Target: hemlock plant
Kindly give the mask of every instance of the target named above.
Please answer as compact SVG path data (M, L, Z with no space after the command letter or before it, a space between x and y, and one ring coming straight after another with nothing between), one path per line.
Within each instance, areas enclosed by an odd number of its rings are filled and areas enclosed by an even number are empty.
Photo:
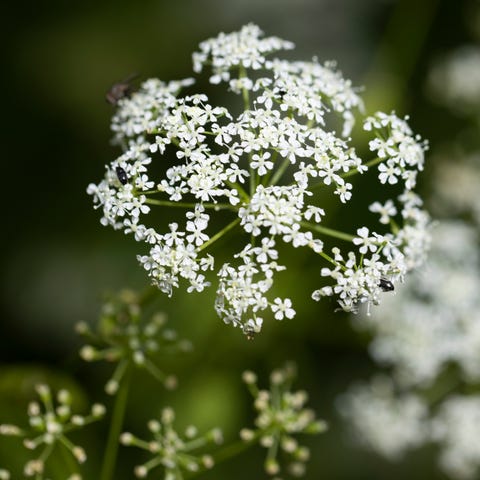
M194 71L211 70L210 82L239 96L238 112L212 104L204 93L181 95L181 90L194 84L194 79L168 82L149 78L132 95L120 97L111 123L115 141L124 152L106 166L105 178L98 183L87 186L96 207L102 210L101 223L133 235L143 246L138 259L153 284L169 296L180 286L190 292L200 292L214 283L217 291L215 309L224 322L240 328L248 335L259 332L269 309L276 319L293 318L295 311L289 298L273 298L270 293L277 273L288 268L279 258L278 245L282 241L296 248L309 248L318 255L320 274L330 280L312 293L314 301L326 296L335 297L343 310L356 311L360 303L378 304L383 291L394 289L394 283L422 262L429 242L429 216L421 209L422 201L414 191L417 175L423 168L426 143L413 134L405 119L380 112L365 117L362 101L356 90L331 63L288 61L272 57L273 52L293 49L293 43L274 37L265 37L257 26L249 23L239 31L204 41L193 55ZM356 174L367 174L372 170L377 178L381 198L370 206L371 211L379 214L379 230L371 232L365 225L352 225L353 234L337 231L327 226L331 219L328 212L315 196L317 190L326 189L347 205L357 193L349 179ZM219 265L215 261L213 243L234 228L244 239L244 247L233 253L230 262ZM352 146L352 127L358 118L370 137L368 158L360 158ZM160 231L150 214L158 207L178 209L178 221L170 223L167 231ZM177 161L159 177L151 173L152 166L174 153ZM324 247L324 237L339 239L339 245L328 251ZM211 225L213 216L221 216L225 226L216 230ZM399 184L401 193L393 197L390 185Z

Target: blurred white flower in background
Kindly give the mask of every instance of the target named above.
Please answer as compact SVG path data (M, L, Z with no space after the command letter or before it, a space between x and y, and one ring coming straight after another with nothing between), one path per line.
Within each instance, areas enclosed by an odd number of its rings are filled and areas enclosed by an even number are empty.
M357 440L373 450L392 460L399 460L410 449L422 445L428 437L428 408L421 398L413 394L396 395L393 382L387 376L376 376L369 385L361 384L354 385L348 393L339 398L338 405L341 412L355 431Z
M477 230L459 221L445 221L433 228L432 248L425 269L410 276L408 282L369 316L354 316L353 321L357 328L369 330L374 335L369 350L379 365L390 367L392 374L388 381L375 379L369 384L352 386L340 401L340 411L363 444L389 459L399 459L406 451L429 441L435 441L441 445L440 466L453 478L474 478L480 465L480 417L480 398L476 396L459 397L452 394L459 385L478 385L480 381L480 261Z
M390 381L382 380L389 387L378 388L378 378L368 384L353 386L339 401L340 410L363 444L387 458L398 459L409 449L431 441L440 444L439 465L449 477L461 479L477 478L480 470L480 397L476 393L480 384L480 255L479 244L480 222L480 149L478 116L480 112L480 46L468 46L459 49L435 65L429 78L431 93L436 99L467 119L466 127L444 150L436 153L433 174L433 188L429 204L441 220L432 229L432 245L425 267L409 277L404 285L369 316L352 317L354 327L371 332L370 352L376 363L391 370ZM417 423L406 413L413 397L418 403L422 421ZM407 442L403 431L397 432L396 425L403 422L408 432L417 429L417 442ZM370 207L388 221L390 205L374 204ZM385 181L389 181L393 173L384 171Z
M447 58L439 59L432 69L430 73L429 81L433 96L440 102L443 103L453 110L462 113L468 113L477 111L480 107L480 46L476 45L467 45L452 52Z
M480 437L478 433L480 422L480 395L464 396L455 395L450 397L441 407L439 412L432 422L432 438L443 445L440 460L443 469L453 477L463 479L476 478L480 464Z
M397 294L389 297L369 316L354 316L353 320L355 327L373 332L373 339L369 350L375 360L381 364L393 367L395 378L400 384L408 386L418 385L424 386L434 381L448 362L456 362L468 379L480 380L480 258L475 230L462 222L443 222L435 226L432 232L433 241L428 261L422 270L411 275L405 285L400 288Z

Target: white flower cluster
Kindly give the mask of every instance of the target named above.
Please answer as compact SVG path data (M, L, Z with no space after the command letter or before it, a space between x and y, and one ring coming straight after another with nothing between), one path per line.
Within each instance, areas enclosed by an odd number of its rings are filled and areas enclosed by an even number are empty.
M330 265L321 272L334 283L314 292L312 297L335 296L344 310L356 311L360 303L377 304L383 291L393 290L393 284L423 261L428 242L428 216L421 208L421 200L414 192L417 172L422 170L426 144L413 134L405 121L392 114L378 113L365 119L363 127L372 137L370 144L371 157L364 160L357 155L349 137L356 117L362 116L362 101L352 86L331 63L293 62L267 57L278 50L294 48L292 44L274 37L265 37L257 26L251 24L232 34L222 34L201 44L200 51L194 54L194 71L199 72L207 65L213 69L212 84L226 82L230 90L242 98L244 110L237 114L224 107L212 105L204 93L179 96L180 89L194 83L191 79L166 83L154 79L145 81L136 92L119 100L112 124L116 141L125 152L106 167L106 176L98 185L90 184L88 188L96 206L103 210L102 223L121 230L148 245L149 253L137 257L153 283L169 295L185 280L188 291L201 291L210 285L209 272L217 268L218 282L216 310L223 320L241 328L248 335L260 331L263 316L269 313L277 319L294 317L291 299L266 296L274 281L274 274L286 268L278 264L278 243L282 241L296 248L307 247ZM346 180L355 174L363 174L373 165L378 165L378 181L385 190L397 183L403 185L398 198L372 204L371 210L379 214L382 232L370 232L365 225L356 225L357 236L324 226L328 213L316 200L315 192L320 189L330 191L345 205L354 196L353 184ZM234 227L244 237L246 246L228 263L216 268L213 256L204 251ZM168 229L143 220L155 206L186 209L186 222L171 222ZM325 236L336 238L352 246L350 251L334 247L333 256L324 251ZM228 223L217 231L213 230L212 214L222 211ZM158 162L164 162L164 176L159 176Z
M475 479L480 465L480 442L478 434L478 425L480 421L480 395L467 396L453 395L443 402L434 414L430 412L428 404L416 393L397 393L391 380L386 377L377 377L368 385L357 384L338 400L340 411L356 434L356 439L367 447L391 460L399 460L410 450L421 446L427 442L439 443L441 450L439 461L441 467L450 477L460 479Z
M476 395L469 396L453 395L443 402L435 414L431 416L427 403L419 396L413 393L397 393L391 380L386 377L375 377L369 385L354 385L347 394L340 398L339 405L341 413L348 419L349 424L357 433L358 441L391 460L400 460L410 450L420 446L427 442L434 442L441 445L440 466L451 478L466 479L475 478L480 466L480 442L478 434L478 425L480 421L480 396Z
M433 439L443 444L440 460L441 465L445 471L455 478L466 479L476 478L480 464L480 438L478 434L478 426L480 422L480 395L466 396L454 395L443 403L437 416L432 423L432 435Z
M420 397L413 394L396 395L393 383L387 376L376 376L369 385L358 384L352 387L348 393L339 398L338 405L340 411L356 434L356 439L361 443L391 460L399 460L408 450L422 445L429 436L428 409Z

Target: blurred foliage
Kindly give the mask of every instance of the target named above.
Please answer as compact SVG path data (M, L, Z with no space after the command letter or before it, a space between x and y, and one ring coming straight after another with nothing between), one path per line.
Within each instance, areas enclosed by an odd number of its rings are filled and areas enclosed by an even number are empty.
M103 174L103 165L118 153L109 144L109 121L112 111L103 98L110 85L136 71L143 78L152 76L169 79L191 76L191 54L199 42L223 30L228 32L251 20L267 32L297 43L296 56L338 60L339 68L358 85L365 84L368 107L394 108L401 114L410 113L412 127L435 146L458 133L460 121L429 101L423 88L432 60L473 36L475 1L362 0L265 0L216 0L71 2L52 0L45 2L10 2L2 6L3 123L1 131L5 135L3 187L5 221L2 238L2 305L0 335L0 422L16 422L37 379L66 383L81 404L88 392L89 401L105 401L102 386L108 374L104 368L82 364L77 355L79 344L72 327L78 321L95 322L104 291L127 287L142 289L147 280L136 262L137 244L101 226L84 189ZM308 298L320 274L310 257L295 257L295 269L279 277L278 290L296 300L297 316L293 321L267 322L261 335L249 343L240 332L221 324L213 310L212 291L201 294L175 293L171 300L159 295L156 306L168 313L171 325L194 342L195 350L186 356L166 360L166 370L177 373L181 385L175 393L161 390L145 375L136 376L125 428L139 430L166 405L176 406L178 422L195 423L202 429L220 425L232 439L240 427L253 421L248 396L240 381L240 373L249 367L263 376L286 360L295 360L299 369L298 386L307 390L318 416L331 422L328 434L304 441L313 450L307 478L363 479L382 478L440 479L430 450L411 454L408 461L395 466L355 448L335 415L334 398L354 379L368 377L373 368L365 347L368 340L351 331L348 321L328 300L318 304ZM263 452L255 452L222 466L204 478L259 478ZM107 427L95 426L85 440L92 472L98 462ZM132 457L123 451L117 479L131 478ZM19 464L11 444L0 438L0 466L8 458ZM422 178L424 188L428 188L429 168ZM203 78L199 88L208 88Z

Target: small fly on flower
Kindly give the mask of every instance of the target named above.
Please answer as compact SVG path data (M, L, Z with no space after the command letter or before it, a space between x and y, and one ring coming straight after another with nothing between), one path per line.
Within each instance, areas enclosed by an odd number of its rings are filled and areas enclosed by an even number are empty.
M132 80L138 76L137 74L131 74L124 80L116 83L112 85L106 94L105 98L108 103L114 106L116 106L121 99L130 96L133 92Z
M393 283L389 280L385 278L382 277L379 282L379 287L385 292L394 291L394 287Z
M122 185L126 185L127 184L129 179L128 178L126 171L121 167L117 166L115 170L118 179Z

